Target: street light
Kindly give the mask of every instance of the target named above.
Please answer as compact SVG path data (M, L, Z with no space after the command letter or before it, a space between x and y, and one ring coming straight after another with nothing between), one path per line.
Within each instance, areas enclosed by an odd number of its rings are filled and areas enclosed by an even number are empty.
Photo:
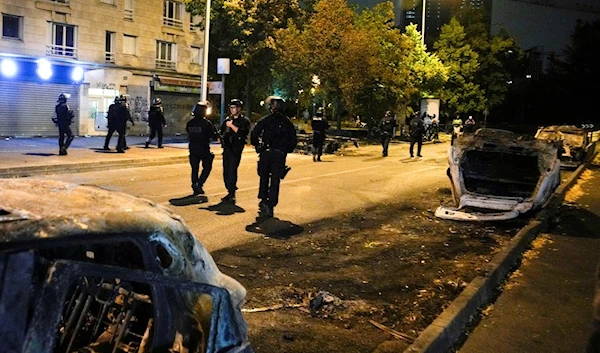
M424 46L425 30L425 26L426 8L426 0L423 0L422 15L422 43Z
M210 24L210 14L211 0L206 0L205 21L204 35L203 58L203 69L201 81L201 101L206 102L207 100L207 85L208 63L209 40Z

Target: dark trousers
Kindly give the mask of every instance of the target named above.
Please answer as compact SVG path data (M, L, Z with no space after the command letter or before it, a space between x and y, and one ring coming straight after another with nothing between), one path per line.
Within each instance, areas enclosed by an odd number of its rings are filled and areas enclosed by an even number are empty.
M284 175L285 171L286 153L275 149L268 149L260 154L258 165L258 173L260 180L258 198L265 202L271 207L275 207L278 203L280 184L281 179Z
M119 136L117 147L117 150L120 151L124 151L127 147L126 140L125 135L126 137L126 126L119 126L116 130Z
M71 143L74 138L72 131L69 125L62 125L64 126L59 125L59 138L58 143L61 150L64 148L65 150L69 147ZM66 136L66 141L65 139Z
M410 141L410 146L409 150L411 158L413 155L414 157L414 146L416 142L417 144L417 155L419 156L421 155L422 141L422 135L416 136L412 136L411 134Z
M150 135L147 142L149 142L153 140L155 136L158 136L158 146L160 147L162 146L163 138L163 128L161 125L155 126L150 125Z
M191 178L192 186L197 186L202 187L210 174L212 167L214 156L214 154L209 151L196 151L190 150L189 160L191 167ZM200 163L202 163L202 171L199 176Z
M313 135L313 152L312 150L313 155L317 155L320 157L322 154L323 149L323 145L325 138L324 134L318 132L314 132Z
M109 126L108 129L107 135L105 139L104 148L107 149L109 148L109 144L113 134L117 131L117 128L113 126Z
M224 182L225 186L229 193L233 193L237 190L238 168L241 161L242 151L239 151L231 149L224 149L223 154L223 174Z
M387 156L388 154L388 149L391 138L391 135L387 134L383 134L381 138L381 141L383 149L383 156Z

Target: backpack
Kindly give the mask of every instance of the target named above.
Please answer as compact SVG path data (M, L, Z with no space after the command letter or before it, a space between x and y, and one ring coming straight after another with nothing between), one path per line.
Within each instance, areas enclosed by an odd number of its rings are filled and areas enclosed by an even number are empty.
M410 134L414 136L416 136L423 133L424 127L423 122L420 118L416 117L415 117L410 121L409 125L410 129Z

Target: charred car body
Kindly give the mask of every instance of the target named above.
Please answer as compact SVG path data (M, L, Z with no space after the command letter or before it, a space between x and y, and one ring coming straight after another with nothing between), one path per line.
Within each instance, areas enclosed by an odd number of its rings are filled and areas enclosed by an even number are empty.
M250 353L252 349L247 340L247 326L240 312L246 293L242 285L220 272L211 256L189 230L180 218L166 208L143 199L94 187L59 182L23 179L0 179L0 319L6 324L0 326L0 344L3 352L107 352Z
M558 147L558 154L561 161L561 166L568 168L575 168L582 164L587 156L591 141L590 140L588 132L586 130L570 125L563 125L559 126L551 126L540 128L535 135L536 139L557 143Z
M448 175L450 179L453 197L457 207L453 208L441 206L436 210L436 216L446 219L461 220L504 220L514 218L521 214L543 206L560 183L560 162L557 157L557 145L539 140L518 136L509 131L492 129L480 129L475 134L465 135L455 141L448 153L449 163Z

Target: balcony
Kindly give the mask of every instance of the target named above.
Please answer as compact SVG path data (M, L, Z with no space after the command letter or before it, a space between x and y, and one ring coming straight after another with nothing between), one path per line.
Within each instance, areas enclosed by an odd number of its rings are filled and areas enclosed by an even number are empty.
M167 17L163 17L163 25L169 27L180 29L183 29L183 21L179 19L171 18Z
M124 19L127 20L133 20L134 14L134 13L133 9L125 9L124 12Z
M171 61L156 59L156 69L175 70L176 68L176 62L172 61Z
M116 57L115 53L107 52L105 54L105 62L108 63L115 63L115 57Z
M61 45L55 45L49 44L51 45L47 45L47 47L46 54L52 56L70 57L75 58L77 57L77 49L78 48Z

